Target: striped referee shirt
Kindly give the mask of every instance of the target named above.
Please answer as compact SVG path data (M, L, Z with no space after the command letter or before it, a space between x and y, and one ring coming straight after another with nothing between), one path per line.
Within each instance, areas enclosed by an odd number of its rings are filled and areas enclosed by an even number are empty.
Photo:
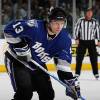
M81 17L83 18L80 18L77 22L75 26L74 33L75 39L86 40L91 40L98 39L100 42L100 28L99 23L95 20L97 19L92 18L91 20L86 20L85 17Z

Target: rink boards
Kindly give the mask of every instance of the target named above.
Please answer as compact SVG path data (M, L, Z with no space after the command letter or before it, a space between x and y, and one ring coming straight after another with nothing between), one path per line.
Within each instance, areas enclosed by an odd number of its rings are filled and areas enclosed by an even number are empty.
M6 70L5 66L4 65L4 52L6 49L7 45L4 39L0 39L0 72L5 72ZM88 55L88 51L87 51L84 58L82 66L82 70L91 70L91 66L90 61ZM71 66L72 70L75 70L76 60L75 61L76 55L76 49L77 45L76 47L75 42L76 41L72 40L72 54L73 58L72 56L72 62ZM54 65L53 60L51 60L47 63L48 69L53 71L56 70L56 66ZM98 55L98 60L99 70L100 68L100 48L97 47Z

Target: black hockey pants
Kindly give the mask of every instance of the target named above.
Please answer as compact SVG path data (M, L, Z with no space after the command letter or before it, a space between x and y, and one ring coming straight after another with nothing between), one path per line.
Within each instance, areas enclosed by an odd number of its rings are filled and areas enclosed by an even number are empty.
M49 76L42 71L38 69L34 71L31 71L31 70L27 68L22 64L11 56L7 51L5 54L5 63L6 67L11 79L11 82L15 92L14 99L12 100L31 100L33 93L33 91L36 91L37 92L39 96L39 100L54 100L54 91L52 87L51 81Z

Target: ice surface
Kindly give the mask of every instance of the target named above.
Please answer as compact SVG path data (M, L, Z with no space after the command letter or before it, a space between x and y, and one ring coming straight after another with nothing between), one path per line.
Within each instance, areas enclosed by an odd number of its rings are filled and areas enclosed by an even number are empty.
M100 80L96 80L93 75L91 71L82 71L81 75L79 79L80 82L82 95L87 99L85 100L100 100ZM0 100L11 100L11 97L12 99L14 93L13 90L12 86L11 85L9 77L7 73L0 73ZM72 100L68 97L66 97L65 92L65 88L59 83L53 79L52 78L52 82L55 92L55 100ZM37 93L34 93L32 100L39 100L38 97ZM51 72L55 75L57 74L55 72Z

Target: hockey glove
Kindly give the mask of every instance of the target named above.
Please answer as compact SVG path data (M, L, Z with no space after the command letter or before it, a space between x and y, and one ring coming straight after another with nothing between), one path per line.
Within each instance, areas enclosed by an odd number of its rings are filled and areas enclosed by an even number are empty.
M73 78L75 79L68 80L66 81L65 79L66 84L68 82L72 89L75 90L77 97L76 99L72 94L71 96L70 92L68 92L67 88L66 91L66 95L69 96L75 100L76 100L81 97L80 88L80 84L78 80L76 79L78 78Z
M19 48L14 48L14 50L16 54L18 59L24 61L30 61L31 57L31 51L29 47L28 46L28 45L23 46L25 47Z

